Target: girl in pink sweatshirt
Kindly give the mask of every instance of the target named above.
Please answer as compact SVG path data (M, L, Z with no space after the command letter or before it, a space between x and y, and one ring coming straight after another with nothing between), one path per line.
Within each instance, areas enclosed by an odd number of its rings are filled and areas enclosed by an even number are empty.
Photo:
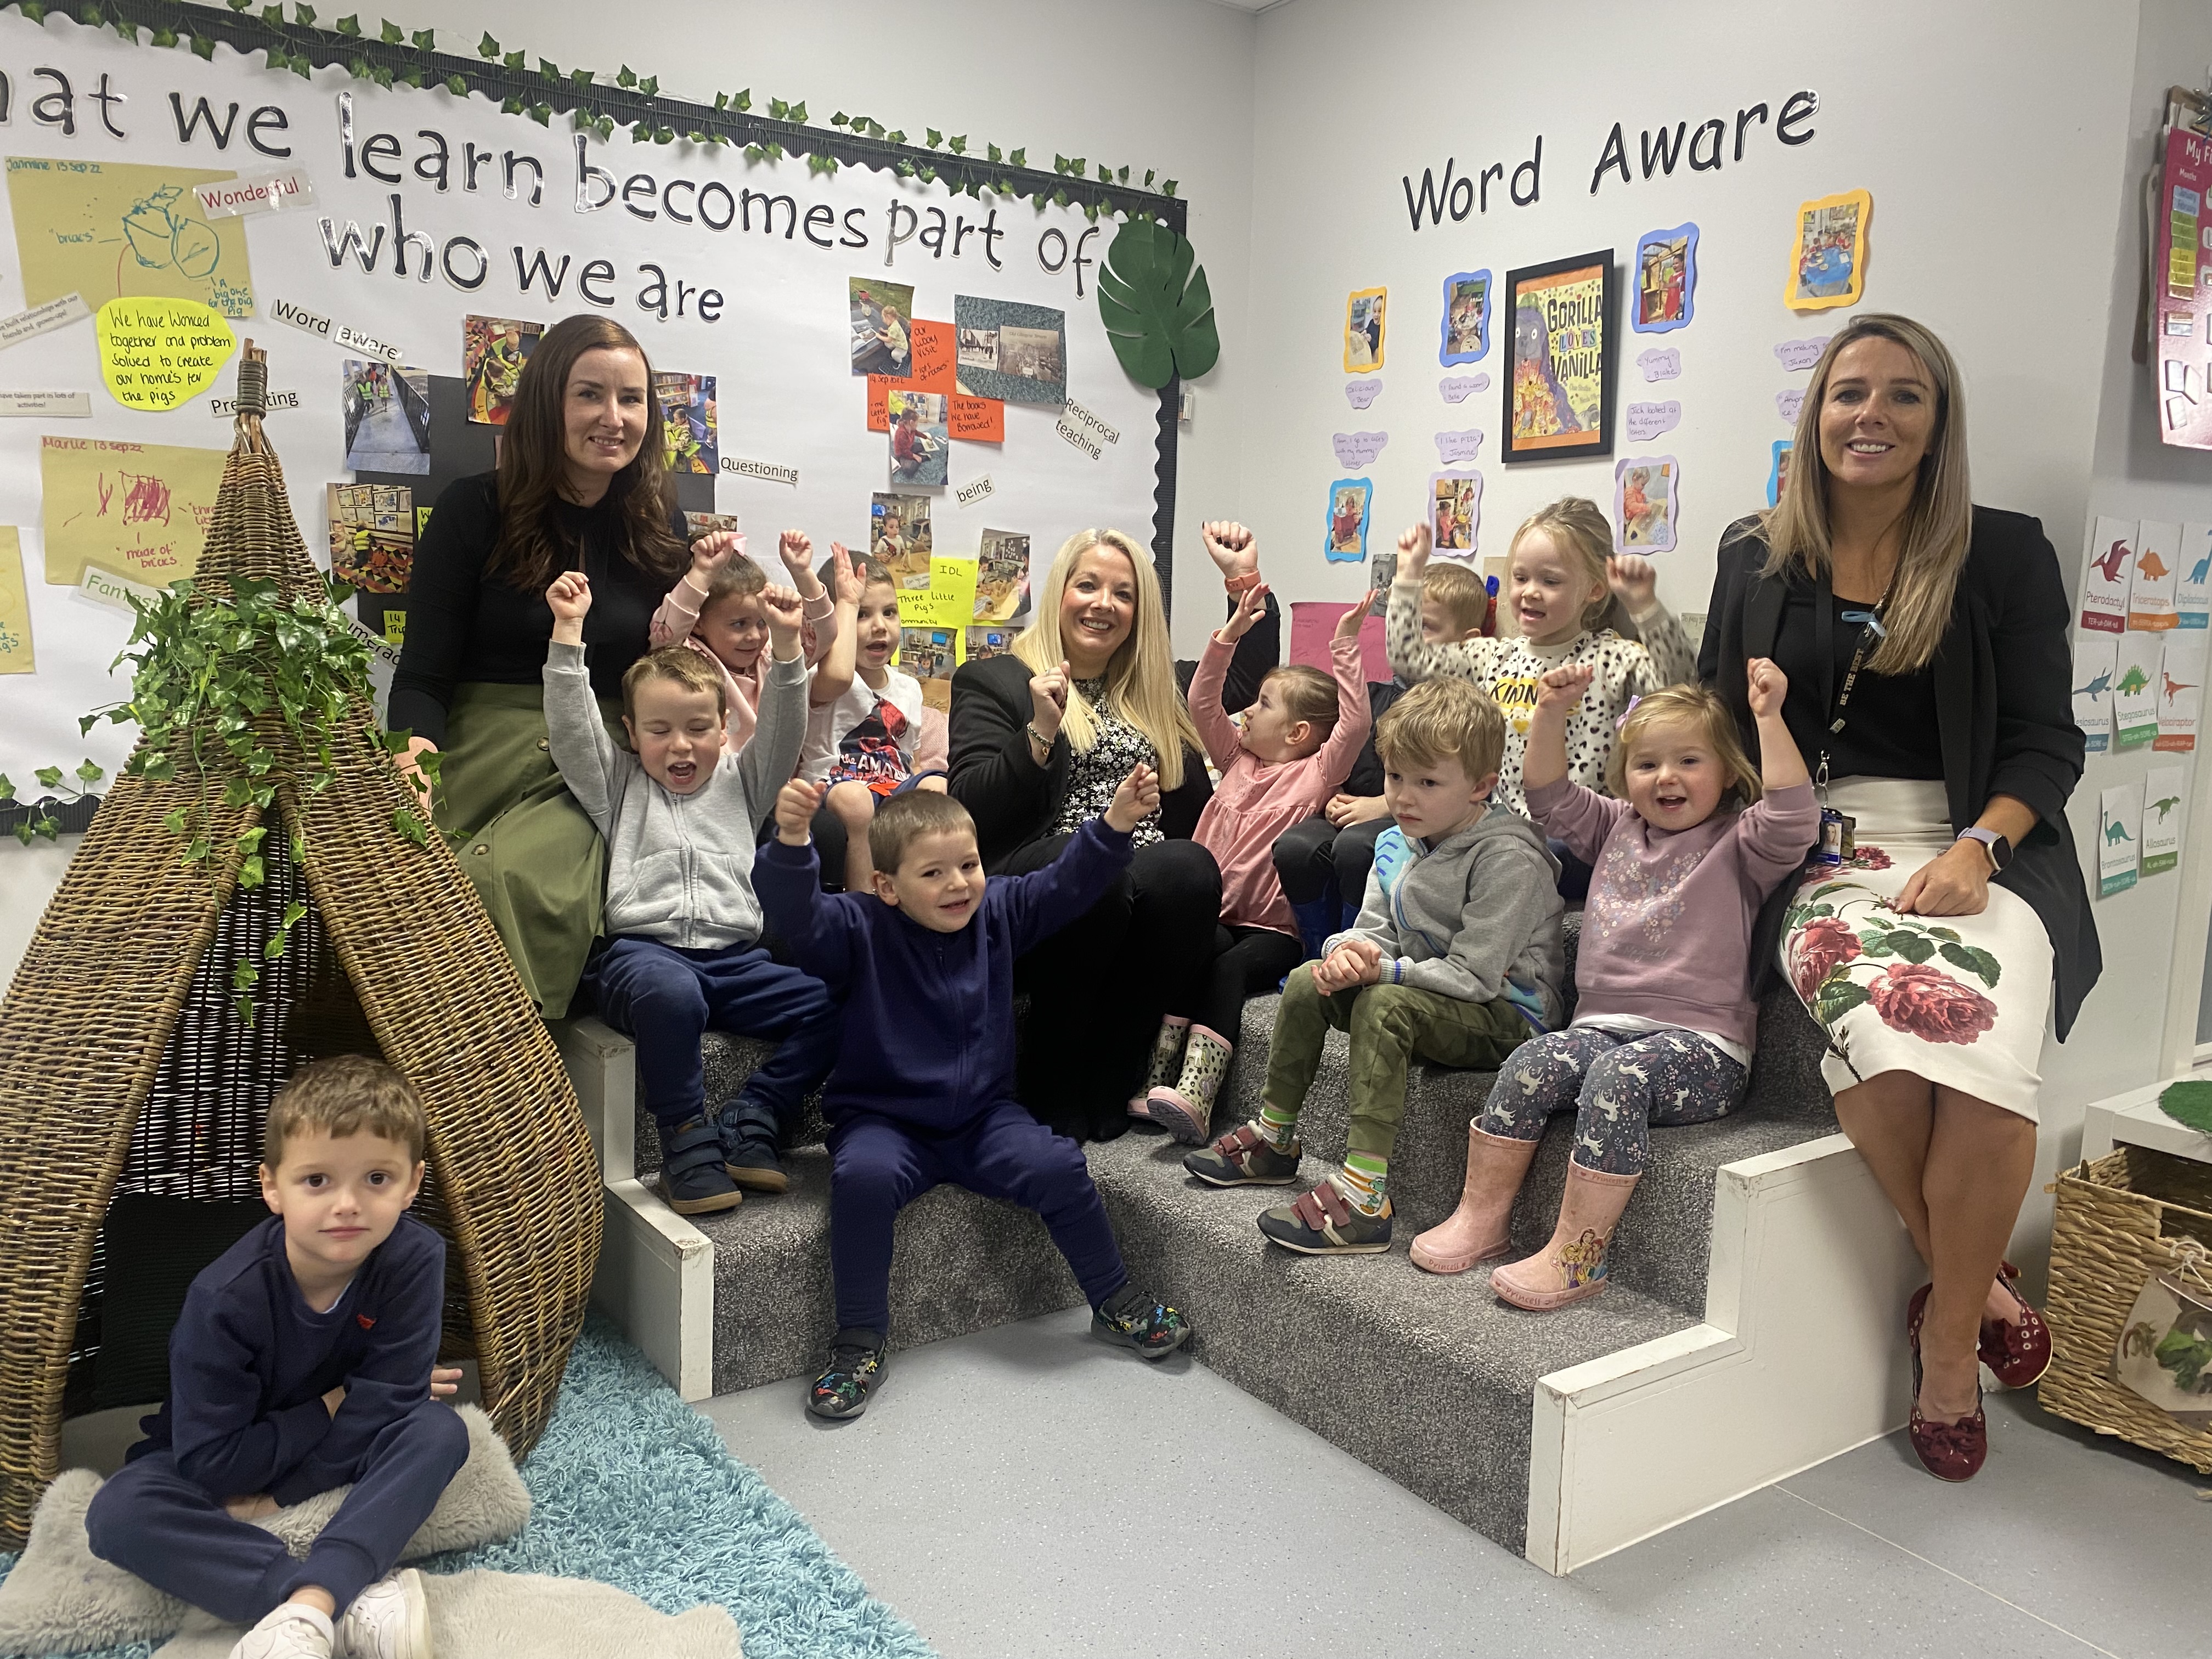
M1522 773L1529 810L1538 824L1594 866L1577 963L1578 1000L1572 1024L1525 1042L1500 1070L1483 1114L1472 1121L1465 1191L1455 1214L1413 1243L1413 1261L1432 1273L1455 1273L1510 1253L1510 1211L1552 1114L1574 1110L1577 1127L1558 1223L1542 1251L1491 1273L1492 1290L1516 1307L1543 1311L1599 1294L1607 1285L1607 1248L1649 1156L1648 1126L1697 1123L1722 1116L1741 1099L1748 1080L1757 1012L1749 994L1750 939L1764 899L1802 866L1819 831L1819 808L1802 760L1780 715L1787 680L1771 660L1747 665L1748 698L1761 743L1759 770L1743 756L1729 710L1709 690L1676 684L1638 699L1624 717L1608 764L1609 797L1570 781L1565 738L1570 714L1592 685L1589 665L1559 666L1540 677Z
M1242 594L1235 617L1212 636L1189 689L1189 710L1220 781L1200 818L1193 838L1212 853L1222 875L1223 901L1210 962L1199 966L1188 994L1175 1000L1156 1039L1147 1094L1130 1102L1131 1114L1160 1123L1184 1145L1206 1144L1213 1103L1231 1058L1245 998L1273 987L1306 956L1298 927L1273 866L1272 845L1287 828L1318 813L1347 777L1372 724L1357 636L1375 595L1369 594L1342 617L1331 641L1333 675L1301 664L1277 667L1265 678L1239 731L1221 706L1222 686L1237 641L1263 616L1267 588L1259 584Z
M725 530L702 537L693 546L691 568L669 592L650 621L649 642L656 649L680 643L714 659L722 670L726 709L726 750L733 756L742 750L755 732L768 630L759 597L766 584L766 574L745 553L745 537L739 532ZM788 529L780 536L778 553L803 601L804 649L809 665L817 662L836 635L834 598L808 563L813 545L805 532ZM830 701L845 688L842 683L826 696L809 701Z

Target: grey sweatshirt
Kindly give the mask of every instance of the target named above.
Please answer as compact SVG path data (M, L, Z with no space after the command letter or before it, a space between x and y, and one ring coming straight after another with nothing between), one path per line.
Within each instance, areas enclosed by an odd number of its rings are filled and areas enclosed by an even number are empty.
M713 948L755 943L763 931L763 916L750 879L758 830L796 766L805 726L807 671L803 659L772 660L763 671L756 734L740 753L723 752L714 770L689 795L674 794L647 775L638 758L611 740L592 692L581 646L550 644L544 672L550 751L568 787L607 841L609 864L604 929L608 936L641 936L684 948Z
M1372 942L1383 951L1383 982L1401 983L1471 1003L1510 1000L1544 1030L1562 1024L1565 967L1560 920L1565 908L1555 888L1559 868L1540 831L1522 816L1493 805L1476 822L1431 846L1392 827L1379 836L1361 912L1354 926L1328 940L1328 949L1354 937Z

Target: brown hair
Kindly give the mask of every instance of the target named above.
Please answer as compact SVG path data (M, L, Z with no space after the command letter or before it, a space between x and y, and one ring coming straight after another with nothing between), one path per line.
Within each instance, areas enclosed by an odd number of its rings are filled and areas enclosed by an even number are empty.
M1472 568L1458 562L1433 561L1425 567L1421 585L1423 597L1434 599L1456 638L1463 638L1471 632L1480 632L1488 617L1489 593L1485 581Z
M1737 725L1719 696L1702 686L1678 683L1640 697L1622 720L1605 768L1607 791L1617 799L1626 799L1626 770L1630 752L1638 742L1662 728L1688 726L1714 753L1729 782L1722 798L1724 805L1732 799L1746 805L1759 801L1764 793L1760 775L1741 745Z
M708 582L707 598L701 608L728 597L750 597L761 593L767 584L766 572L750 557L739 552L732 556L716 569Z
M1820 453L1819 418L1836 361L1846 346L1871 337L1893 341L1915 356L1930 380L1936 404L1935 422L1900 529L1902 544L1884 619L1887 631L1866 664L1870 672L1893 676L1916 672L1930 662L1949 625L1957 581L1970 548L1972 514L1962 386L1954 359L1932 330L1894 313L1870 313L1854 318L1832 337L1813 370L1799 413L1786 481L1776 505L1759 516L1769 553L1761 574L1818 578L1830 570L1829 472Z
M634 351L643 365L646 388L646 431L637 456L613 477L602 505L620 517L624 555L640 570L673 582L684 569L687 546L669 527L672 486L666 470L662 407L652 389L653 368L636 337L611 319L581 314L564 319L543 333L523 368L499 449L497 494L501 522L500 536L484 565L484 574L528 593L541 591L578 551L555 521L565 477L565 401L568 380L579 358L595 349Z
M973 836L975 823L967 808L948 793L916 788L890 796L878 805L869 828L869 849L875 871L895 875L912 843L926 834L964 830Z
M1338 687L1333 677L1310 665L1292 664L1276 666L1263 677L1261 686L1274 685L1285 711L1291 721L1306 721L1312 726L1316 742L1325 741L1333 731L1340 714Z
M625 673L621 684L624 717L635 720L635 688L650 678L674 682L692 691L713 691L719 712L726 720L728 714L724 671L717 660L684 644L657 649L637 659Z
M382 1060L359 1054L341 1054L301 1066L270 1107L264 1133L263 1164L274 1172L281 1164L288 1139L295 1133L319 1130L336 1139L366 1133L407 1146L411 1164L422 1161L428 1132L421 1102L398 1071Z
M853 573L861 582L864 593L867 587L885 583L897 586L896 578L886 564L871 554L856 553L848 555ZM834 556L823 561L817 570L817 578L825 588L835 594L836 579L836 561Z
M1449 758L1459 761L1471 781L1498 770L1503 762L1506 721L1497 704L1478 687L1457 679L1440 678L1421 682L1393 703L1375 726L1374 737L1378 754L1387 767L1400 771Z
M1553 541L1586 583L1593 583L1602 591L1583 606L1579 624L1585 632L1595 629L1613 601L1609 585L1609 562L1613 550L1612 527L1597 505L1587 498L1568 496L1536 510L1517 527L1510 546L1515 549L1529 532L1541 530Z

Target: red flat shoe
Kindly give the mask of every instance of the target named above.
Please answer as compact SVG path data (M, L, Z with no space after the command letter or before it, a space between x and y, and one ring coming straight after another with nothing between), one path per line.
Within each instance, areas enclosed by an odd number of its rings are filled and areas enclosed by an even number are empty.
M2023 1389L2037 1382L2052 1361L2051 1331L2037 1312L2014 1288L2012 1281L2019 1277L2019 1270L2008 1261L2002 1265L1999 1282L2019 1305L2024 1316L2018 1326L2004 1320L1984 1320L1980 1323L1978 1350L1980 1359L2008 1389Z
M1970 1416L1951 1423L1930 1422L1923 1417L1917 1403L1923 1376L1918 1341L1921 1314L1925 1300L1924 1293L1915 1296L1907 1328L1911 1349L1914 1401L1908 1420L1908 1437L1917 1458L1930 1474L1954 1484L1970 1480L1984 1465L1988 1449L1986 1417L1981 1405L1981 1389L1977 1376L1977 1407Z

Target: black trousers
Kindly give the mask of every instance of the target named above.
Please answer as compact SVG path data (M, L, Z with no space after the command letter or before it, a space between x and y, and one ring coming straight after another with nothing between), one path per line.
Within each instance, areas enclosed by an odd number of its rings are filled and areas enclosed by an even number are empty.
M1285 976L1306 957L1302 939L1270 928L1216 924L1211 957L1195 994L1177 1012L1186 1012L1194 1025L1204 1026L1232 1045L1240 1042L1242 1008L1248 997L1273 991Z
M1171 840L1139 849L1130 867L1091 910L1017 962L1014 984L1030 997L1018 1070L1017 1093L1039 1122L1075 1139L1108 1139L1127 1131L1128 1099L1140 1091L1152 1040L1171 1003L1193 997L1198 975L1211 964L1222 895L1220 874L1210 852L1191 841ZM1000 874L1024 874L1052 863L1070 838L1063 833L1028 843L1010 855Z
M1322 816L1304 820L1280 834L1273 844L1272 858L1286 897L1295 905L1322 898L1333 884L1355 916L1362 904L1377 837L1394 824L1388 815L1339 830Z

